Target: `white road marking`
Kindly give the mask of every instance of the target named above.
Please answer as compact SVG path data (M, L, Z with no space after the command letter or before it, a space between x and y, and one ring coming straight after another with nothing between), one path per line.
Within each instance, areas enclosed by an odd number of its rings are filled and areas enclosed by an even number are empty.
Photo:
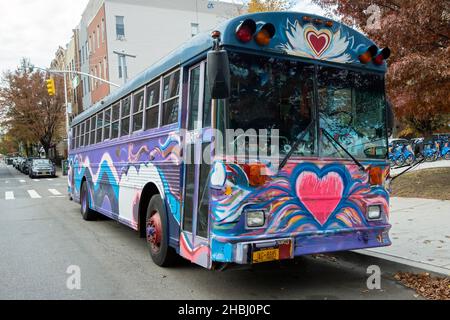
M26 183L26 181L25 180L21 180L18 182L22 183Z
M36 199L43 198L34 190L29 190L27 191L31 198Z
M47 181L53 181L53 179L47 179Z
M6 192L5 193L5 200L13 200L15 199L14 194L14 192L10 191Z
M33 179L34 180L32 181L39 182L41 181L37 179Z
M55 189L48 189L50 193L51 193L55 196L61 196L62 194L58 191Z
M9 181L5 181L5 184L9 184Z

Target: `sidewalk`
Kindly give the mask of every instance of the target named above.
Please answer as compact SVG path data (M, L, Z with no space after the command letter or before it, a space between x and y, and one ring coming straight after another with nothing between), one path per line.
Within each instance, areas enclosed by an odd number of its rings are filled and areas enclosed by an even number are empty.
M437 168L441 168L450 167L450 160L438 160L440 161L429 162L425 162L419 165L413 169L408 172L410 172L424 169ZM395 176L406 170L408 167L406 166L401 168L391 169L391 176Z
M393 243L391 247L371 249L362 251L363 253L402 263L432 271L445 274L450 276L450 201L423 199L391 198L391 214L390 221L393 226L391 232L391 238Z

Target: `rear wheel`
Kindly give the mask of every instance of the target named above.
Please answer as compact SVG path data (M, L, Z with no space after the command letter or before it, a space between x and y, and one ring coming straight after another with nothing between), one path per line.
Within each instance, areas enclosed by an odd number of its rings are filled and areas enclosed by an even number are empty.
M81 214L84 220L89 221L91 221L96 220L97 216L95 212L94 211L90 209L89 202L89 197L87 187L87 183L83 182L81 189L80 199L81 201Z
M169 246L169 230L166 211L163 201L160 195L156 195L151 198L147 211L146 222L146 236L148 248L152 259L157 266L164 267L170 267L176 262L177 255L174 249Z

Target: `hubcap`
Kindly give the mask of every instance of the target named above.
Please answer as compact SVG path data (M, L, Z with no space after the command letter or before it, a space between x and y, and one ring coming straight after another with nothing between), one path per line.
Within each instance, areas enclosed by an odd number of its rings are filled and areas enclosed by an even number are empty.
M146 225L147 241L150 245L151 249L153 253L157 253L161 250L162 228L161 219L160 215L158 211L154 211L152 215L148 220Z

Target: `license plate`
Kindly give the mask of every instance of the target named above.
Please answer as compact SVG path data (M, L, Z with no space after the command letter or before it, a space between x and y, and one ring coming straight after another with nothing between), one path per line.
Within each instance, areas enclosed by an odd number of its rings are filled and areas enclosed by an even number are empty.
M280 251L277 247L277 249L264 249L253 253L253 263L260 263L274 261L280 260Z

